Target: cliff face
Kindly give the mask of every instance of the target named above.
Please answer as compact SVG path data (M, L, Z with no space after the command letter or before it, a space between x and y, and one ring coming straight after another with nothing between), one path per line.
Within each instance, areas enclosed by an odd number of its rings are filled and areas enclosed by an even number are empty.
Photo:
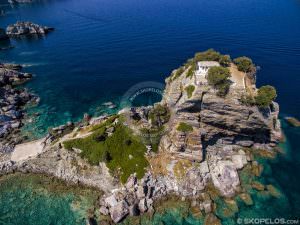
M198 161L205 160L206 150L208 146L213 146L217 144L231 145L235 145L243 147L251 147L269 149L277 144L281 136L280 124L278 118L279 108L278 104L274 102L267 108L261 109L256 106L247 106L241 103L241 97L247 94L247 90L251 88L254 93L256 89L254 85L250 87L238 85L233 80L228 94L224 97L218 97L213 87L209 86L206 78L200 78L195 75L187 78L186 71L173 81L171 77L166 80L166 87L162 103L167 105L172 111L172 115L169 124L171 131L163 137L161 144L161 148L166 151L177 153L181 156L186 156ZM181 132L176 128L178 124L183 122L193 127L193 131L189 132ZM187 95L186 87L191 85L195 87L191 97ZM246 75L243 79L247 79Z

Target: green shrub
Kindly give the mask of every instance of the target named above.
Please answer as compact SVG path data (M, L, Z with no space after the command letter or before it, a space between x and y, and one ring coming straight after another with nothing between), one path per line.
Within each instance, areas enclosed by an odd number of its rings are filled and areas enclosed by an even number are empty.
M184 70L184 66L182 66L178 68L174 73L172 77L172 80L175 80L176 79L183 74Z
M221 56L221 54L213 49L208 49L207 51L196 53L194 58L196 62L201 61L219 61Z
M217 95L223 97L228 93L230 85L230 82L228 78L231 76L228 68L220 67L211 67L208 72L207 78L209 85L213 86L214 88L218 90Z
M245 57L241 57L234 59L234 63L236 64L239 71L246 72L251 72L255 66L250 58L243 56Z
M231 76L228 68L220 67L214 66L216 67L212 67L209 69L207 77L209 85L215 86L219 84L223 83Z
M215 86L215 87L218 91L217 92L217 96L221 97L225 97L228 93L230 88L231 82L229 80L225 80L227 81L224 81L224 83L221 83Z
M193 131L193 127L190 125L186 123L182 122L181 121L177 127L177 130L183 132L189 132Z
M107 121L100 126L88 137L75 139L66 141L63 143L65 148L70 150L73 148L77 148L81 150L80 157L87 159L89 163L93 165L97 165L101 162L106 162L107 166L113 174L118 175L123 183L127 181L127 179L131 174L136 173L138 178L142 178L145 172L145 168L148 166L148 162L145 157L146 148L139 137L135 136L130 129L126 127L120 122L116 125L114 125L115 130L113 134L109 136L105 133L106 127L108 125ZM105 140L100 141L96 139L100 136L105 136ZM130 154L133 157L129 157Z
M255 102L257 106L264 108L269 106L272 102L272 101L276 99L277 95L276 90L273 86L267 85L268 86L263 86L258 89L257 96L255 98Z
M188 98L191 98L193 93L195 89L195 86L194 85L190 85L186 87L185 90L187 93Z
M226 67L229 67L231 62L231 59L229 55L221 55L220 60L219 58L219 62L222 66Z
M188 78L192 78L195 72L196 68L196 64L194 63L193 62L190 66L190 68L189 68L187 73L186 76Z
M241 103L248 106L252 106L256 104L255 101L255 99L250 95L243 95L240 100Z
M151 121L152 126L160 126L165 123L167 123L170 117L170 113L168 107L164 105L158 104L156 104L151 110L149 113L148 117L152 120Z

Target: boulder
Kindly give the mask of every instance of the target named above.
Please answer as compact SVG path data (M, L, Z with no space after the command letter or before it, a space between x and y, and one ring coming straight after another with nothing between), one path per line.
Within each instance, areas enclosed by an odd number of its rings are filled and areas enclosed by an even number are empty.
M218 161L211 171L211 175L214 186L218 189L223 196L225 196L230 197L234 195L236 190L237 190L240 183L239 181L239 177L235 166L231 161L227 161L223 160L222 161Z
M147 203L146 199L144 198L140 200L138 205L139 207L139 211L142 213L146 212L148 210Z
M110 212L111 218L114 222L114 223L118 223L119 222L126 217L129 213L129 211L127 203L124 201L120 201L122 202L118 202L117 204L110 208Z
M233 155L231 156L232 160L233 163L236 169L242 169L247 163L247 158L245 154L241 154L237 155Z

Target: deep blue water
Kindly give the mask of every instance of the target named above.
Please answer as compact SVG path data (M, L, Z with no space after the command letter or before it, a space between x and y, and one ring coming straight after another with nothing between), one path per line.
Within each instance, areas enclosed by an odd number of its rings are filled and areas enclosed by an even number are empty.
M104 109L99 106L104 102L111 101L117 103L128 89L139 82L152 81L163 83L166 76L196 52L212 48L235 57L245 55L250 57L262 68L258 73L257 86L272 84L278 89L278 99L281 109L281 115L292 115L300 118L300 100L298 92L300 84L300 0L212 0L208 1L200 0L80 0L57 0L28 5L22 5L13 8L6 4L1 6L6 12L6 17L0 17L0 27L4 27L19 20L27 20L57 28L54 32L41 39L16 40L11 43L15 48L8 51L0 51L0 60L24 64L26 71L34 73L35 77L26 86L41 97L41 104L29 111L42 113L31 125L25 128L39 137L44 134L48 127L58 125L70 120L77 120L82 117L84 112L99 113ZM283 214L287 212L299 217L300 207L300 178L299 129L289 127L284 123L287 139L285 148L289 153L271 164L273 182L280 186L288 198L288 207L284 209L275 204L273 209L280 209ZM263 209L261 205L250 209L253 213Z

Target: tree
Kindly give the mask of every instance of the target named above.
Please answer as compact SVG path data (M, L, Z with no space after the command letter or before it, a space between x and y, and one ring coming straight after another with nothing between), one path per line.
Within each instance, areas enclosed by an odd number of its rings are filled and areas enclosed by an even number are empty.
M209 69L207 77L209 85L215 86L219 84L223 83L231 76L230 73L229 69L227 68L215 66Z
M194 85L190 85L185 88L185 89L187 93L188 98L191 98L193 93L195 89L195 86Z
M239 71L245 72L248 73L246 72L251 72L255 66L254 65L251 59L247 57L243 56L244 57L239 57L235 59L234 58L234 63L236 64Z
M219 62L222 66L227 67L229 67L231 62L231 59L229 55L222 55L219 60Z
M257 94L255 98L255 102L257 106L264 108L268 107L272 102L272 101L276 99L277 95L276 90L273 86L267 85L268 86L263 86L258 89Z
M228 93L230 85L230 82L228 78L231 76L228 68L220 67L213 67L209 69L208 73L207 78L209 85L212 85L215 89L219 90L218 91L217 95L223 97Z
M201 61L219 61L219 60L221 56L221 54L213 49L208 49L207 51L196 53L194 58L196 62Z

